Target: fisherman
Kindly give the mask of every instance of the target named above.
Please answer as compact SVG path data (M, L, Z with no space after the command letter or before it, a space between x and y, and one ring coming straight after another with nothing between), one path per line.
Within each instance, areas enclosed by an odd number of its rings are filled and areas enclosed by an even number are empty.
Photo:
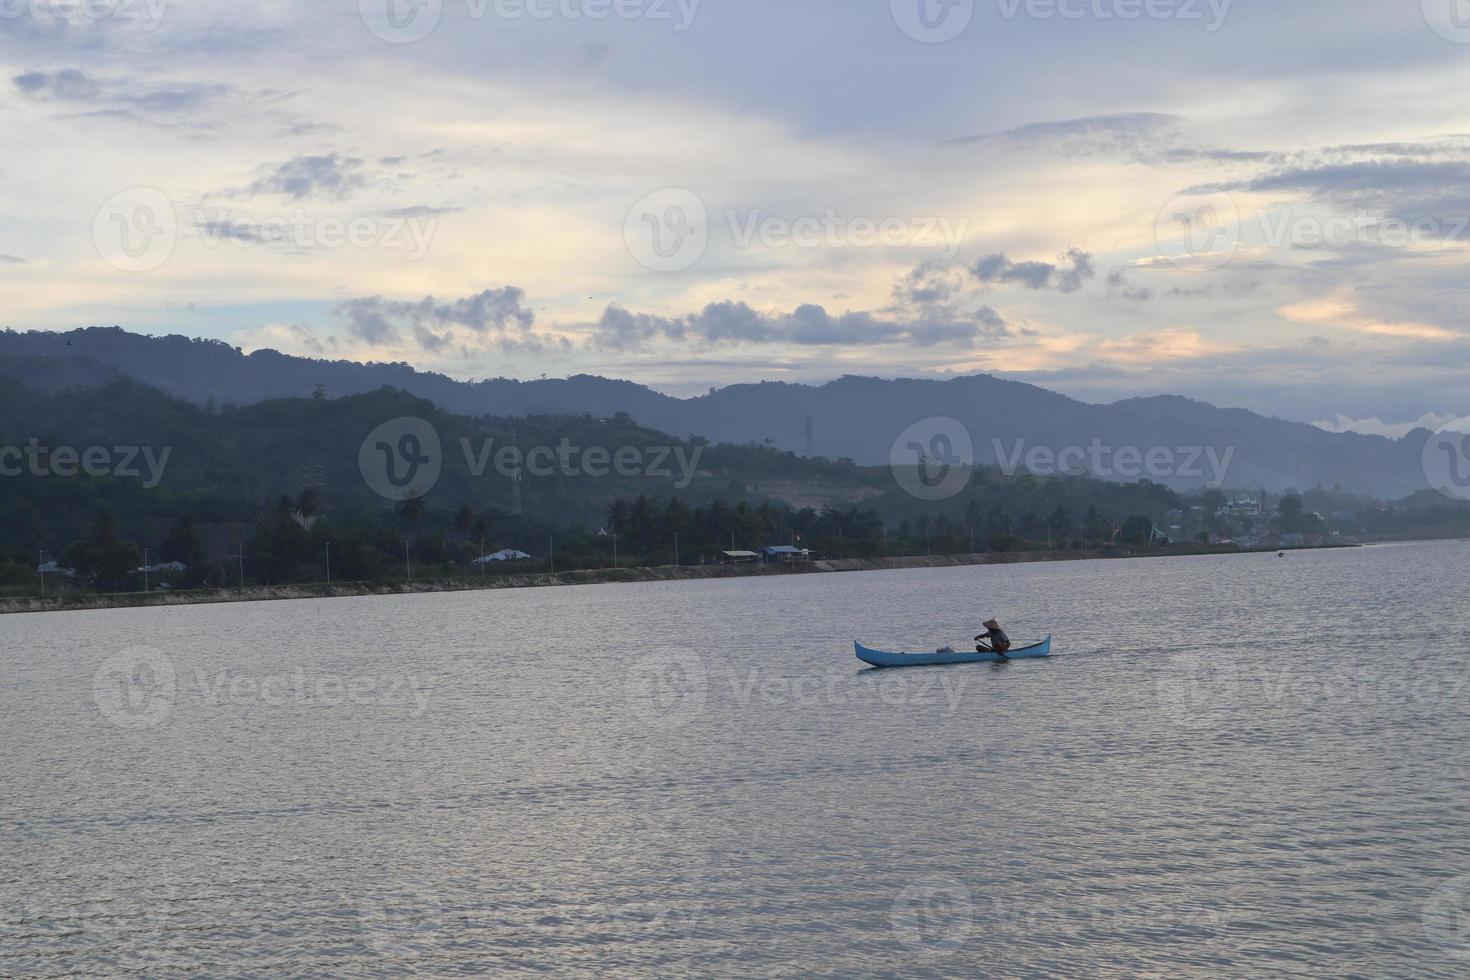
M977 652L997 654L1001 660L1009 660L1007 654L1012 645L1008 636L1000 626L997 620L991 619L983 624L987 632L975 636Z

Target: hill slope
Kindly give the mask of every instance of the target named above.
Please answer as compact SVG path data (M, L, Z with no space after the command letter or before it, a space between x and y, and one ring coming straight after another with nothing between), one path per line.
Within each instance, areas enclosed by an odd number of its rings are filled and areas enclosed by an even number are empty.
M1092 405L1027 384L982 375L939 381L845 377L821 386L771 383L733 385L692 399L673 398L632 382L588 376L525 382L506 378L466 383L405 365L315 360L262 351L247 355L221 342L136 335L114 327L65 332L0 332L0 363L42 388L100 382L121 372L195 403L242 404L307 395L320 385L333 397L396 386L452 412L475 416L590 415L606 418L623 411L647 427L682 436L699 434L719 443L771 442L780 449L804 452L809 418L816 454L871 465L887 464L896 438L913 423L936 416L957 419L972 434L976 461L990 464L1024 462L1037 447L1055 455L1068 447L1100 452L1108 472L1099 472L1089 455L1086 466L1101 475L1124 480L1145 476L1182 490L1206 485L1223 470L1225 486L1276 490L1338 484L1359 492L1396 498L1426 487L1418 459L1424 432L1396 441L1374 436L1329 433L1308 425L1170 396ZM1170 455L1168 464L1151 471L1115 452L1128 446L1143 458L1154 449Z

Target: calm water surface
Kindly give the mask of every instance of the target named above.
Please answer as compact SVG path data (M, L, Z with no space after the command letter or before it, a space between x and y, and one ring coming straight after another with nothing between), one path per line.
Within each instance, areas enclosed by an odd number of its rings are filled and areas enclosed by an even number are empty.
M492 971L644 976L657 973L796 976L1097 974L1464 976L1470 969L1470 609L1465 587L1470 544L1443 543L1289 555L1078 563L4 617L0 631L0 975L445 974ZM909 649L965 640L998 614L1018 643L1056 633L1052 661L879 672L860 669L850 642Z

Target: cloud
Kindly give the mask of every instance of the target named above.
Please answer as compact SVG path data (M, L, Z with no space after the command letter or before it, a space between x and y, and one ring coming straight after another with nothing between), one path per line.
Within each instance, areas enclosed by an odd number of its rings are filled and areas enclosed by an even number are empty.
M368 186L368 177L362 172L364 160L332 154L328 155L301 156L269 168L269 172L251 185L249 192L253 194L277 194L292 200L319 198L331 200L344 200Z
M1350 289L1345 288L1326 296L1301 301L1276 308L1276 314L1292 322L1354 330L1371 335L1428 341L1451 341L1465 336L1460 332L1429 323L1376 315L1361 308L1358 298Z
M700 312L677 317L633 313L615 304L608 305L595 329L594 340L599 346L619 350L638 350L657 340L708 345L777 343L804 346L862 346L907 343L922 347L952 343L971 344L982 338L1001 338L1011 334L1005 320L988 305L968 314L942 311L907 319L860 311L833 315L820 305L805 304L788 313L763 313L742 302L725 301L709 304Z
M99 119L118 119L168 128L214 129L218 120L186 121L187 116L212 108L238 94L234 85L196 82L179 82L156 86L142 85L127 79L98 79L74 67L52 71L29 71L12 77L13 85L23 97L34 102L70 105L79 109L64 118Z
M1194 192L1250 192L1264 194L1289 194L1345 212L1363 212L1406 222L1437 240L1470 241L1470 144L1460 139L1434 142L1362 144L1328 147L1250 179L1201 185L1190 189ZM1433 223L1434 228L1423 230L1425 221Z
M1116 297L1132 302L1145 302L1153 299L1153 291L1148 288L1135 285L1128 280L1121 271L1114 271L1107 277L1108 294L1109 298Z
M370 345L383 346L400 343L403 330L408 330L417 344L428 352L442 352L458 345L466 350L482 348L487 342L522 348L535 347L539 341L533 336L534 312L524 306L524 291L516 287L507 286L497 289L488 289L472 296L450 301L441 301L429 295L418 301L393 301L377 296L350 299L338 305L337 315L346 320L349 333Z
M99 97L101 89L97 82L80 70L69 68L51 72L31 71L13 76L13 82L17 90L27 98L48 101L89 102Z
M1032 290L1051 289L1066 293L1078 291L1085 281L1094 277L1096 272L1092 254L1075 247L1069 249L1060 259L1071 262L1071 269L1055 264L1036 261L1013 262L1002 252L979 259L969 270L973 278L986 284L1018 284Z
M961 137L945 141L952 145L991 143L1006 143L1045 149L1069 156L1119 156L1134 155L1157 142L1162 134L1176 130L1181 118L1170 114L1147 112L1133 112L1032 123L999 132Z
M0 253L0 264L27 264L27 260L16 256Z
M1008 150L1039 150L1067 157L1106 157L1133 163L1159 164L1220 163L1258 163L1282 159L1279 153L1198 146L1190 143L1185 134L1182 116L1152 112L1130 112L1032 123L1000 132L962 137L945 141L949 145L989 145Z
M954 300L964 288L963 276L958 270L935 260L920 264L896 282L893 289L894 301L899 307L914 306L924 307L947 304Z

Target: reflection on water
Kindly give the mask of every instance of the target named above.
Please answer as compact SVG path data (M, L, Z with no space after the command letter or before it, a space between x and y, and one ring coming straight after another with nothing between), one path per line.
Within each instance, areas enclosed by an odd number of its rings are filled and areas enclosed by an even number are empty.
M1470 967L1469 619L1460 576L1470 545L1451 543L1298 554L1059 564L41 615L0 619L0 975L287 971L356 974L531 969L641 976L670 970L720 974L1325 973L1463 975ZM960 644L996 614L1018 642L1055 632L1052 661L892 671L864 670L850 652L853 638L881 647Z

